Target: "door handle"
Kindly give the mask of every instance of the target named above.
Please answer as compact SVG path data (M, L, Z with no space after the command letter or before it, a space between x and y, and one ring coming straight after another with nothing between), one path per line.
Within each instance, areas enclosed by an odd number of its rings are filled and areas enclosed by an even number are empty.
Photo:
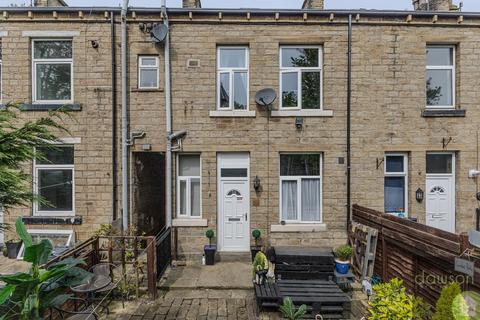
M245 221L248 221L248 215L249 214L245 213Z

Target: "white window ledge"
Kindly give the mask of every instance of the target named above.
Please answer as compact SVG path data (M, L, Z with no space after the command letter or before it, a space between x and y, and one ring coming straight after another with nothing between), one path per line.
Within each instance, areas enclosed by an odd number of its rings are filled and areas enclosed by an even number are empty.
M191 219L173 219L172 224L175 227L206 227L208 226L208 222L207 219L199 219L193 218Z
M333 110L322 110L310 109L306 109L304 110L275 110L271 112L271 116L274 117L333 117Z
M326 231L327 229L326 224L286 224L284 225L271 225L271 232L283 233L304 232L315 232Z
M56 31L58 30L52 31L37 30L34 30L30 31L23 31L22 34L23 37L70 37L79 36L81 32L77 31Z
M212 117L256 117L256 111L233 111L229 110L221 111L217 110L215 111L210 111L209 116Z
M8 31L1 31L0 29L0 37L4 37L8 36Z

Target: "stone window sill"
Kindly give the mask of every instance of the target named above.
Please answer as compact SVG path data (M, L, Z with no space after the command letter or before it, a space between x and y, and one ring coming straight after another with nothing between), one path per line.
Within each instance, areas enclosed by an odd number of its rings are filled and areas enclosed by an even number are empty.
M271 112L271 116L274 117L333 117L334 113L333 114L333 110L316 110L310 109L312 110L274 110Z
M82 223L82 217L80 216L58 217L42 216L25 216L21 218L26 225L81 225Z
M228 110L224 111L220 111L216 110L217 111L210 111L209 114L210 117L256 117L256 111L232 111Z
M466 110L462 109L426 109L422 111L422 117L465 117L466 115Z
M175 227L206 227L208 226L208 222L207 219L199 219L193 218L191 219L173 219L172 224Z
M49 111L56 110L60 109L68 111L81 111L82 109L82 105L80 104L39 104L35 103L35 104L34 104L25 103L21 104L20 109L24 111Z
M146 89L136 88L131 90L133 92L164 92L164 90L160 88L151 89L145 88Z
M304 232L306 233L311 232L315 232L326 231L327 229L326 224L320 223L322 224L295 224L275 225L271 225L271 232L274 233L283 233Z

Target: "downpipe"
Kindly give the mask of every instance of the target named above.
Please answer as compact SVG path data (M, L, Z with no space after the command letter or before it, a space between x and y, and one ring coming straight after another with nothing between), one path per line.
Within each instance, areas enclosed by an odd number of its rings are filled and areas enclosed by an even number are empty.
M122 143L121 148L122 183L122 229L124 233L128 230L129 220L129 185L128 172L129 174L128 161L129 156L128 153L129 149L128 132L127 92L127 26L126 21L127 17L128 5L129 0L123 0L121 12L121 88L122 92L121 97L121 139Z
M351 13L348 17L348 51L347 55L348 59L347 68L347 202L346 207L347 229L347 233L349 232L351 224L351 107L352 75L352 16Z

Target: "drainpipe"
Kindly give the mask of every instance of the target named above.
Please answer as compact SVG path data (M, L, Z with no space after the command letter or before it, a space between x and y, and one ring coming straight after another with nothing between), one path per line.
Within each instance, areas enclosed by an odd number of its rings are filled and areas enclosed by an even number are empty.
M165 74L165 94L166 116L166 135L167 139L166 164L166 228L170 227L172 223L172 151L172 140L171 142L172 127L171 82L170 53L170 47L169 30L165 39L164 48ZM164 25L169 29L169 24L166 6L166 0L162 0L162 5L161 7Z
M351 106L352 74L352 15L350 14L348 18L348 50L347 81L347 213L347 231L350 230L351 220Z
M125 233L128 228L129 213L128 174L128 129L127 106L127 26L126 22L127 16L128 4L129 0L123 0L121 12L121 88L122 92L121 99L121 137L122 143L121 150L122 180L122 229Z
M115 30L115 16L114 11L111 11L111 65L112 79L111 77L112 85L112 97L111 95L112 103L112 215L113 221L117 220L117 161L116 157L117 153L117 145L116 112L117 114L116 105L117 101L116 100L116 53Z

